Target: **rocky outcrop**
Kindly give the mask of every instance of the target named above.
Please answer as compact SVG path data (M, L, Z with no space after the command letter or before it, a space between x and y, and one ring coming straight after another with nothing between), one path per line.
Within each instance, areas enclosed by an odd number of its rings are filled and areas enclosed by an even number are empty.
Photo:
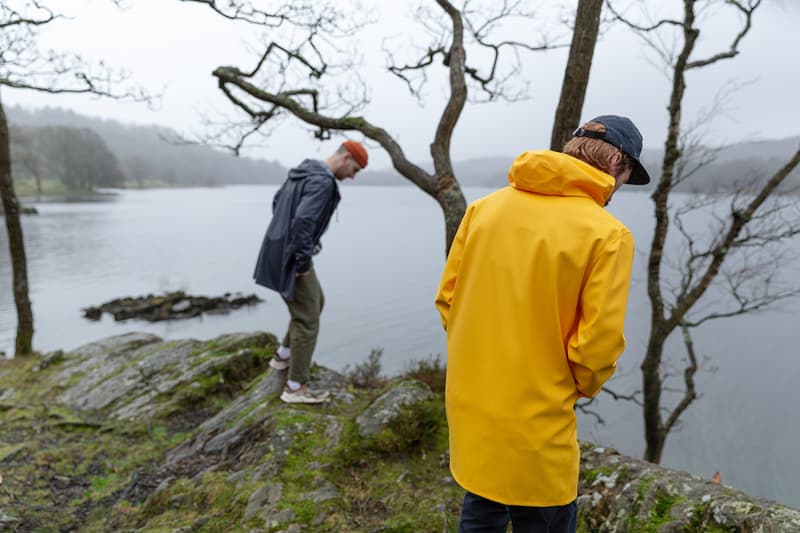
M191 318L198 316L204 313L227 313L240 307L254 305L262 301L259 297L253 294L249 295L233 294L227 293L219 297L192 296L180 291L159 295L149 295L142 297L129 297L112 300L95 307L90 307L83 309L85 318L92 320L99 320L104 312L112 315L115 321L121 321L135 318L153 322L158 321Z
M57 353L62 369L48 379L54 388L63 391L55 398L59 403L84 411L101 411L113 418L123 420L141 420L147 418L163 418L174 414L176 418L203 419L205 397L223 390L230 396L236 396L253 377L262 373L265 368L265 360L253 351L253 347L275 346L276 338L269 334L226 334L207 343L191 339L165 342L154 334L130 333L89 344L66 353ZM43 362L50 365L54 356L50 354Z
M659 466L619 454L614 450L583 444L582 449L580 496L578 500L581 518L589 531L622 533L643 531L674 532L770 532L779 533L800 531L800 511L787 508L770 501L749 496L735 489L682 472L666 469Z
M266 364L278 340L268 333L230 334L207 341L189 340L165 341L151 334L132 333L98 341L68 352L54 352L37 359L0 362L0 530L31 531L211 531L284 532L451 531L457 522L463 493L449 474L446 430L442 394L413 379L373 380L381 389L357 388L338 372L314 366L311 385L331 391L331 401L321 406L285 405L278 398L287 374L272 370ZM679 472L672 471L587 444L583 446L579 507L579 531L800 532L800 512Z

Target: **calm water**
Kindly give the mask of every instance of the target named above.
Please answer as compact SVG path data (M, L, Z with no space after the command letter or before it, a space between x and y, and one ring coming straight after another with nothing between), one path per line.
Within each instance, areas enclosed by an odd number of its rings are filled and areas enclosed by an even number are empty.
M267 330L282 336L289 316L277 295L254 285L251 276L275 188L267 186L216 189L126 191L107 203L38 203L39 215L23 218L36 329L34 343L37 350L70 349L99 338L131 331L147 331L165 338L210 338L225 332ZM409 361L445 352L445 338L432 302L444 261L443 220L436 202L412 187L350 187L343 185L341 205L323 241L324 249L314 262L327 299L315 362L338 369L364 361L372 348L384 348L383 366L387 374L400 372ZM800 416L792 401L800 366L800 356L793 334L800 305L795 302L777 311L715 323L696 335L697 349L711 360L696 381L703 396L687 412L682 428L667 443L663 464L708 478L718 470L726 484L800 508L800 468L796 443L800 441ZM266 301L254 308L170 323L88 321L82 318L81 308L123 296L178 290L214 296L229 292L255 292ZM637 408L605 398L596 406L607 423L601 426L588 417L581 418L581 436L639 457L643 451L641 415ZM629 343L612 386L624 392L639 386L638 369L649 322L649 309L645 301L643 253L637 254L626 334ZM639 250L647 249L652 225L650 198L640 193L619 193L609 209L632 229ZM6 232L0 233L0 350L12 353L15 322ZM467 189L469 200L489 193L488 189ZM669 344L667 350L681 354L681 346Z

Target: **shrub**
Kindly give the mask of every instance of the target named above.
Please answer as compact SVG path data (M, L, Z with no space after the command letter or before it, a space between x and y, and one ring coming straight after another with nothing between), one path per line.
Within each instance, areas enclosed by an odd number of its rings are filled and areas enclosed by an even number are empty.
M435 400L430 400L403 407L387 426L372 438L369 447L377 451L392 453L405 452L420 448L428 448L435 444L438 435L443 426L445 419L442 402Z
M383 387L388 381L386 377L381 375L381 358L384 350L380 348L373 348L367 360L358 364L351 370L348 364L343 371L346 377L356 388L373 389Z
M427 384L434 393L444 392L445 387L446 365L442 364L440 353L434 356L431 353L426 359L420 360L414 360L406 364L403 376L417 380Z

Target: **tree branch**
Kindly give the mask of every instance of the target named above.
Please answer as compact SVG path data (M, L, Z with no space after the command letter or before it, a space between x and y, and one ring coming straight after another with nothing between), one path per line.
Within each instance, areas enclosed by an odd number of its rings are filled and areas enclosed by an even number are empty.
M35 10L43 11L43 18L34 18L24 15L18 11L11 8L4 4L0 5L0 29L6 29L15 26L38 26L47 24L60 17L59 15L55 15L51 10L41 5L34 0L29 3Z
M694 377L698 368L697 359L692 338L690 334L689 327L686 323L681 323L681 328L684 342L689 360L689 364L684 370L684 377L685 389L683 397L676 407L672 410L663 426L664 433L668 434L678 421L679 418L697 397L695 388Z
M719 53L705 59L690 61L686 66L687 70L706 66L717 62L721 60L733 58L738 54L738 45L747 33L750 31L753 12L758 8L762 0L748 0L746 7L742 1L736 0L725 0L726 4L736 7L744 16L744 23L742 28L734 38L732 43L728 51Z
M277 114L276 108L286 110L302 121L318 128L317 138L328 138L331 130L348 131L358 131L379 143L389 154L396 168L420 188L432 195L435 193L433 178L421 168L408 161L399 145L384 129L370 123L362 117L345 116L337 118L325 115L318 111L316 101L316 91L312 89L295 90L276 93L267 91L242 78L238 70L232 67L219 67L212 73L218 80L221 87L233 86L259 101L272 104L273 109L265 113L259 113L246 106L251 116L264 117L264 122ZM294 98L298 96L311 96L312 109L307 108ZM241 100L234 96L233 103L240 107ZM233 94L228 89L225 94Z
M226 0L222 3L215 0L180 0L180 1L204 5L227 20L244 22L248 24L275 29L285 26L291 26L305 30L338 37L351 35L370 20L371 10L362 11L362 16L345 16L339 7L340 3L308 0L294 0L290 2L268 2L274 9L255 8L254 2L246 0Z
M691 309L708 288L713 280L719 272L724 261L745 227L752 220L757 211L784 180L800 163L800 147L793 157L769 179L754 198L742 210L737 210L732 214L730 226L720 241L709 253L711 259L706 269L700 277L697 283L673 309L667 322L669 327L674 327L682 323L689 309Z

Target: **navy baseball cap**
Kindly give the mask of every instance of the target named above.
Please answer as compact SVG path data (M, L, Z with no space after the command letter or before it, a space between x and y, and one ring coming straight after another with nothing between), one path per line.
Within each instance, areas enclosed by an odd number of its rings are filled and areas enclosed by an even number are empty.
M642 149L642 135L630 119L615 115L603 115L595 118L590 121L602 124L606 128L606 132L591 131L580 127L573 132L573 136L599 139L614 146L623 152L635 162L628 184L643 185L650 183L650 176L639 160Z

